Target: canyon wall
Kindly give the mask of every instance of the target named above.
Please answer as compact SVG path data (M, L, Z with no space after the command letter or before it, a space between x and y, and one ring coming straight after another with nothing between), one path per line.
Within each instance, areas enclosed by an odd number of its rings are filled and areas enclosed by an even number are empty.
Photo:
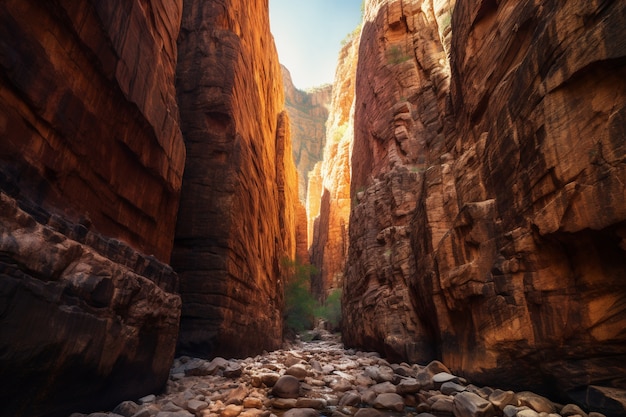
M72 411L114 406L121 398L136 398L164 387L174 354L180 311L177 275L164 263L170 260L185 157L175 93L176 46L183 2L139 1L69 1L47 2L18 0L0 3L0 301L0 397L5 415L66 415Z
M438 357L454 371L478 383L538 390L616 415L624 412L626 341L626 284L622 278L626 272L625 107L626 39L621 28L626 18L626 5L619 2L497 1L443 2L394 0L367 2L361 42L355 105L355 130L351 195L357 199L351 214L349 256L344 285L345 343L373 348L410 360L425 361ZM364 241L362 230L370 229Z
M316 163L322 160L324 146L326 139L326 124L329 114L329 110L332 93L332 84L324 85L307 91L299 90L294 86L288 69L281 65L285 97L285 108L289 115L291 132L291 139L294 159L298 173L298 180L299 199L305 204L307 196L307 186L309 173L313 170Z
M180 276L180 289L183 302L179 348L180 353L206 357L220 355L228 357L244 356L279 347L282 341L282 312L285 259L294 259L296 254L296 229L297 179L289 136L289 118L283 110L284 98L281 70L269 27L268 1L201 2L189 0L184 2L182 26L179 40L178 93L182 129L188 154L185 170L172 264Z
M323 160L318 163L309 179L309 186L312 191L307 202L309 206L308 220L311 233L311 244L310 248L311 262L316 268L311 280L312 291L317 300L324 301L333 290L341 289L348 247L348 226L350 211L350 162L354 123L353 119L354 83L358 57L359 34L360 28L357 28L341 49L338 58L338 64L333 85L330 113L326 128L326 143L324 147Z

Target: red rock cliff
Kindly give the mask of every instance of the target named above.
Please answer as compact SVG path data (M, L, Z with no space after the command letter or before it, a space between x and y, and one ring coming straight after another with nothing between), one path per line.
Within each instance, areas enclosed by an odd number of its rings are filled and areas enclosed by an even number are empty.
M322 301L334 290L341 289L348 246L348 227L350 211L350 159L353 136L353 114L354 84L357 61L359 27L357 28L340 52L334 81L326 136L328 139L324 147L323 161L319 162L319 173L315 172L308 180L312 191L308 203L311 210L309 214L309 222L312 227L311 246L311 262L318 271L312 278L311 288L316 298Z
M205 356L242 356L276 348L282 343L282 260L295 258L295 206L297 199L297 179L289 137L289 121L283 110L284 101L281 71L269 26L267 1L239 1L185 1L183 20L179 42L178 93L182 127L189 155L186 166L172 264L180 275L183 304L179 352Z
M164 387L174 353L180 310L177 276L172 269L156 260L170 261L185 155L175 94L176 45L183 2L137 1L67 1L47 2L19 0L0 3L0 303L0 396L4 415L66 415L74 411L113 406L123 398L136 398Z
M368 3L361 44L355 108L352 195L360 201L352 212L350 250L344 290L344 314L350 320L344 335L348 344L373 347L410 359L427 360L438 356L453 370L477 382L538 389L569 397L592 408L620 403L609 397L623 395L626 352L626 286L622 278L626 270L624 232L626 218L624 114L626 42L622 28L626 16L624 3L482 1L458 2L453 11L445 4L403 0ZM371 228L371 243L364 243L357 230ZM388 269L385 257L400 257Z
M333 85L326 85L306 91L299 90L294 86L287 68L281 65L283 78L285 97L285 108L289 114L293 152L294 159L298 173L299 182L298 187L300 200L305 204L307 193L307 184L309 172L313 170L315 164L322 159L324 145L326 141L326 122L328 118Z

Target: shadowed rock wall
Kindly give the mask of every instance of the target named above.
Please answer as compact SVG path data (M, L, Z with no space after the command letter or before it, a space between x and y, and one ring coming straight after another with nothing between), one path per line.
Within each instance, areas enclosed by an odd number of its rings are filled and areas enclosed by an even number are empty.
M586 406L619 415L619 402L610 399L625 391L626 302L624 225L626 221L624 107L626 39L620 28L626 17L626 6L618 2L583 2L477 1L456 3L451 19L452 2L404 1L368 2L360 52L355 109L355 140L353 154L352 197L362 195L351 214L351 240L344 292L344 315L349 319L344 336L347 344L371 347L412 360L442 359L451 369L479 383L534 389L569 397ZM357 231L370 227L371 244L365 244ZM600 396L592 385L617 388ZM400 258L389 270L385 257Z
M282 341L283 259L295 259L295 210L297 198L297 179L289 137L289 122L286 113L282 113L284 101L281 71L269 26L267 1L222 1L202 2L184 1L184 15L179 42L178 93L182 127L188 152L172 264L180 275L183 306L179 347L180 353L204 356L244 356L279 347Z
M180 306L177 276L164 262L169 262L186 150L179 127L174 81L177 56L176 44L183 2L139 1L49 1L2 1L0 8L0 391L4 416L67 415L73 411L111 407L124 398L136 398L161 389L167 380L176 344Z

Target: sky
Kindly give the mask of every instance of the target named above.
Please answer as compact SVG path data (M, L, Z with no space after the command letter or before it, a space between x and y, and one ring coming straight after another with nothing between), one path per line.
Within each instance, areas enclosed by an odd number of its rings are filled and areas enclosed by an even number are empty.
M271 30L273 34L281 63L289 69L294 85L299 89L304 90L324 84L333 82L335 69L342 40L357 27L361 20L361 6L362 0L269 0Z

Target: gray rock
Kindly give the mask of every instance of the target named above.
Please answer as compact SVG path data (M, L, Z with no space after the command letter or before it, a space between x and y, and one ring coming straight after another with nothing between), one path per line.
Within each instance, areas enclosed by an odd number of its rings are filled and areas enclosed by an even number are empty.
M183 409L183 408L177 405L170 401L163 406L161 407L161 411L179 411Z
M204 401L194 400L190 400L187 404L187 409L191 412L196 413L207 408L208 408L209 404L208 403Z
M319 416L319 412L317 410L310 408L294 408L287 411L283 414L283 417L317 417Z
M161 411L156 414L156 417L196 417L192 414L186 410L179 410L181 411L169 412L165 411Z
M400 412L404 409L404 402L403 398L399 395L395 393L384 393L378 395L374 403L374 408L379 408L392 410Z
M421 386L417 379L413 378L408 378L402 380L396 387L396 392L401 395L408 394L413 394L419 392Z
M449 381L442 384L440 390L443 394L447 395L451 395L456 393L465 391L466 387L464 386L451 381Z
M115 413L125 417L131 417L139 411L140 407L138 404L132 401L124 401L117 406L113 409L113 413Z
M366 404L373 405L376 399L376 398L379 394L370 389L368 389L361 394L361 402Z
M444 372L449 374L451 372L450 371L445 365L440 362L436 360L434 360L428 364L424 370L426 372L430 374L430 376L433 376L439 373L443 373Z
M451 398L438 398L431 406L431 410L435 412L442 413L450 413L450 414L454 412L454 406L453 399Z
M516 416L518 411L518 407L511 405L506 405L503 409L503 413L504 417L514 417Z
M432 378L433 382L436 384L442 384L446 382L453 381L457 381L458 377L447 372L442 372L435 374Z
M145 404L154 403L156 399L156 397L154 394L150 394L139 399L138 402L140 404Z
M272 390L272 394L277 397L284 398L298 398L300 389L300 384L299 380L295 377L290 375L284 375L278 379Z
M339 402L339 406L357 406L361 401L361 396L358 394L354 392L346 392L341 398Z
M152 414L149 409L142 409L132 416L133 417L151 417L151 416L156 414L157 413Z
M495 413L493 405L489 402L476 394L469 392L460 392L455 396L453 401L454 407L454 413L456 417L492 417Z
M222 371L222 375L227 378L236 378L242 375L243 370L242 367L239 363L232 361L230 361L227 365Z
M369 408L360 408L354 415L354 417L382 417L383 415L382 413L375 409Z
M396 386L389 382L385 382L381 383L378 383L369 388L378 394L389 393L397 393L397 391Z

